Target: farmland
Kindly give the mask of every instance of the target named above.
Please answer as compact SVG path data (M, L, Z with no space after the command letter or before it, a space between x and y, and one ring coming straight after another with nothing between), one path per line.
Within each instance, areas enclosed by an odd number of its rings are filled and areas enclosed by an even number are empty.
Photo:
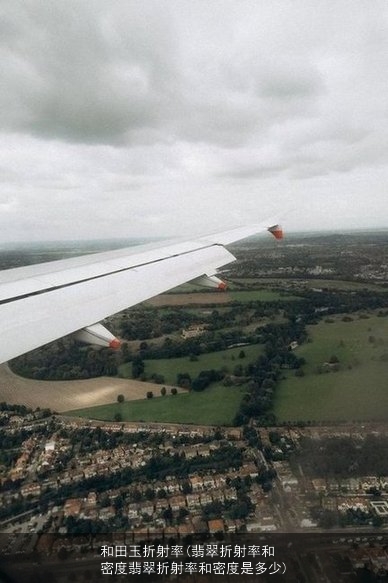
M107 404L116 401L118 394L123 394L126 400L146 398L147 391L154 389L154 384L134 380L105 377L81 380L55 381L46 381L26 379L12 373L8 366L3 364L0 368L0 400L31 407L49 408L54 411L60 412L72 409Z

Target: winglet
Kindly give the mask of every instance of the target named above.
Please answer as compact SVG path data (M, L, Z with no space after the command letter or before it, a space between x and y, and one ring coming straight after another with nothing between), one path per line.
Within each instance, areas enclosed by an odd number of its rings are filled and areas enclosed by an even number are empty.
M277 240L279 240L283 239L283 231L280 225L277 224L267 229Z

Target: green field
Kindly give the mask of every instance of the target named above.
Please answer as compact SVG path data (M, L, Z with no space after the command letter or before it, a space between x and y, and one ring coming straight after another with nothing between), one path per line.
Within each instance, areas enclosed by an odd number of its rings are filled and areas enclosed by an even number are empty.
M284 301L301 299L293 295L286 295L281 293L277 291L261 289L259 290L235 291L231 291L229 295L230 295L233 300L241 302L260 301L265 302L280 301L280 300Z
M242 398L246 391L243 387L226 387L219 385L215 385L202 392L181 393L174 396L170 395L163 397L133 401L128 401L121 404L117 403L72 411L67 412L67 414L93 419L106 420L113 420L116 413L120 413L123 421L164 422L207 425L231 425ZM154 395L161 394L155 391Z
M323 322L316 326L309 327L309 334L312 341L296 349L297 356L306 358L307 363L303 368L306 374L300 378L294 376L294 371L287 372L287 379L281 382L276 392L274 411L278 421L347 421L388 420L388 363L383 356L388 353L388 319L372 316L367 319L359 319L355 316L352 322L343 322L339 317L332 323ZM340 370L336 372L331 371L318 374L318 369L334 355L338 357Z
M269 302L272 301L288 299L300 299L295 296L288 296L283 293L274 290L268 289L238 290L240 284L232 282L227 282L227 296L234 300L242 302L255 301ZM184 294L196 292L200 293L209 292L209 289L191 284L183 284L183 285L168 291L167 294ZM257 280L251 280L253 281L257 283Z
M177 373L189 373L193 379L203 370L220 369L227 366L231 373L236 365L241 364L244 366L251 362L254 362L262 352L262 345L251 345L238 347L216 352L199 355L197 361L191 361L189 357L185 357L166 359L160 359L144 360L145 366L145 372L148 379L154 373L159 374L164 376L166 384L176 384ZM126 363L119 367L119 375L126 378L132 378L132 363ZM242 349L246 356L244 359L237 358Z

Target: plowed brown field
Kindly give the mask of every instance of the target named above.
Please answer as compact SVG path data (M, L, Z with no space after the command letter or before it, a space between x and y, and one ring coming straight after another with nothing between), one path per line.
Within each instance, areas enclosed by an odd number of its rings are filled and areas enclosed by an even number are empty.
M54 411L60 412L116 402L118 394L123 394L126 401L146 398L146 392L152 390L155 396L160 396L160 385L133 380L104 377L83 380L65 381L45 381L26 379L13 374L7 365L0 365L0 400L12 404L26 405L34 409L38 407L43 408L49 408Z

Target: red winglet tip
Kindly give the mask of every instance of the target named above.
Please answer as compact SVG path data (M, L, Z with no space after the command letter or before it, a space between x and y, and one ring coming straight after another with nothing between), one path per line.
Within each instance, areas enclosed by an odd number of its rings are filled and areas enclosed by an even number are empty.
M275 225L267 229L277 240L279 240L283 239L283 231L280 225Z

